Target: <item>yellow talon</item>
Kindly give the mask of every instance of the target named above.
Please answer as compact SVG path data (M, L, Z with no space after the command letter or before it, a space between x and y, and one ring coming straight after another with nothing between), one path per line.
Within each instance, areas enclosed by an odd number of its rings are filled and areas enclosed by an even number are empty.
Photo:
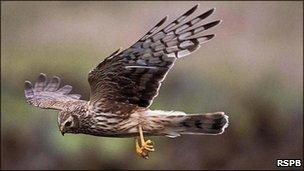
M153 142L150 140L146 140L145 142L143 135L142 127L140 125L139 128L140 138L141 142L141 146L140 147L139 142L137 138L135 138L136 144L136 150L137 154L146 159L150 158L149 157L149 152L151 152L155 151L153 146Z
M144 148L145 147L139 146L139 143L137 137L135 140L136 140L136 153L140 156L146 159L150 158L149 157L148 151Z
M142 142L142 148L143 148L150 152L153 152L154 150L153 144L151 140L147 140L147 141Z

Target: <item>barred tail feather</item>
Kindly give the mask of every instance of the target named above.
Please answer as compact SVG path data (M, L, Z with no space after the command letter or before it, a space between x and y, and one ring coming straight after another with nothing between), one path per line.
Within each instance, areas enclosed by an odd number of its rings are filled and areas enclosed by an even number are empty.
M184 120L180 122L181 127L183 128L181 132L179 133L184 134L206 134L215 135L223 133L225 129L228 125L228 116L223 113L225 112L217 112L215 113L197 114L187 115L187 116Z
M148 115L150 119L150 123L154 123L158 125L158 126L155 125L156 130L153 130L153 132L160 132L168 137L174 138L183 134L196 134L211 135L215 135L222 134L228 125L228 116L223 112L219 112L199 114L186 114L182 112L178 112L174 111L170 112L160 111L150 111ZM158 127L162 130L157 130Z

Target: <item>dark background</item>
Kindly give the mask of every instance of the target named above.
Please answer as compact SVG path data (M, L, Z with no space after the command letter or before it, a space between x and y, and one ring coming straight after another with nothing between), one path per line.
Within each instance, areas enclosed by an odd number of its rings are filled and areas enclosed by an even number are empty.
M8 169L276 169L275 160L281 158L303 159L303 6L302 2L172 2L1 2L1 169ZM159 94L151 108L156 109L184 111L190 113L224 111L229 114L230 124L225 133L219 136L199 136L189 135L171 139L164 137L150 137L156 144L156 152L152 153L150 160L144 160L135 155L134 138L108 138L69 134L63 137L58 130L57 121L57 111L39 109L26 104L23 93L23 84L26 79L34 81L41 71L50 76L59 75L65 84L74 85L74 92L82 94L84 99L89 99L89 87L86 74L107 56L120 47L127 48L135 42L164 16L168 14L170 22L197 3L201 4L196 14L201 13L216 6L216 13L206 20L206 22L221 18L224 23L206 33L216 33L217 37L194 53L178 61L165 80Z

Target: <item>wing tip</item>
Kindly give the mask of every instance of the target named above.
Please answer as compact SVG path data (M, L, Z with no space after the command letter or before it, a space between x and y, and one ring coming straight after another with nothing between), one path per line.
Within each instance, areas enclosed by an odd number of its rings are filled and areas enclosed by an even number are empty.
M206 17L207 17L214 13L216 9L215 7L213 8L212 8L206 12L204 13Z
M24 94L27 102L30 103L31 103L31 99L33 98L34 94L32 84L31 82L26 80L24 83Z
M214 27L218 25L223 21L221 20L218 20L214 21L204 25L205 29L206 30L210 28Z
M196 11L199 6L199 4L197 4L195 5L184 14L183 15L183 16L187 16L191 15L194 11Z
M213 39L216 35L217 34L208 34L210 35L206 35L206 38L209 40Z
M38 77L38 81L37 79L38 82L42 82L46 81L46 74L42 73L40 73Z
M39 77L46 77L46 74L42 73L41 74L40 72Z
M32 89L32 83L30 81L26 80L24 83L25 90Z
M51 79L55 79L59 81L60 81L60 77L56 76L52 76L54 77Z
M167 15L161 19L156 25L154 28L157 27L157 28L164 24L167 19L168 19L169 15Z
M192 7L193 10L197 10L195 9L199 8L200 4L198 3Z

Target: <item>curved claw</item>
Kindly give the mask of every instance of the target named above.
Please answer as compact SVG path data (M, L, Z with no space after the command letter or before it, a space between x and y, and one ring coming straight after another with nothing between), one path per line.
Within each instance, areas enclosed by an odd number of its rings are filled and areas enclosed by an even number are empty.
M135 138L136 144L136 150L137 154L146 159L150 158L149 157L149 152L151 152L155 151L153 146L152 144L154 143L150 140L148 140L141 143L142 146L140 146L137 138Z
M153 146L153 142L150 140L146 140L146 141L142 143L142 147L148 151L152 152L155 151Z
M150 140L146 140L145 142L146 144L150 144L153 145L153 142Z
M140 156L146 159L148 159L149 158L148 151L146 151L143 147L139 146L139 143L137 138L135 138L136 146L136 153Z
M146 148L144 149L150 152L154 152L156 150L153 148Z

